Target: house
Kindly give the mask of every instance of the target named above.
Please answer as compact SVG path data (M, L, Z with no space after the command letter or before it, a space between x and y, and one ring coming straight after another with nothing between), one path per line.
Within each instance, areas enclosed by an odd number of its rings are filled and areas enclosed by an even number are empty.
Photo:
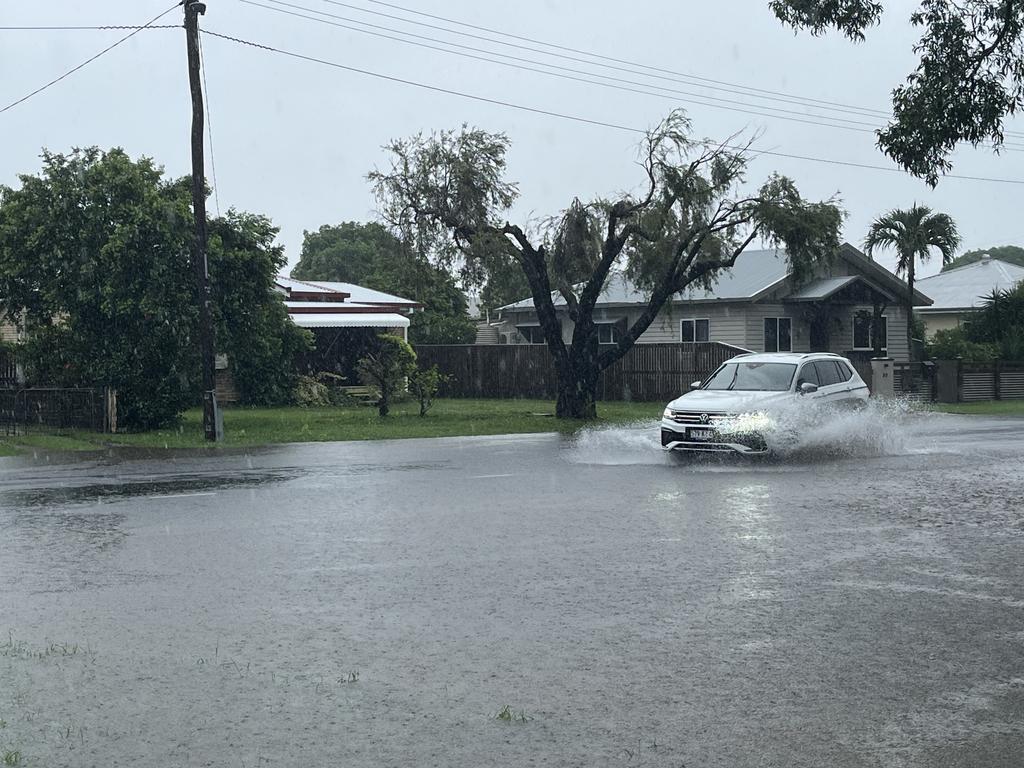
M282 296L290 318L297 326L310 329L368 328L396 332L400 328L403 338L407 339L407 330L410 324L409 316L422 307L419 303L403 298L353 284L341 282L296 280L288 277L279 276L275 281L276 289Z
M882 349L895 360L907 360L906 313L901 303L907 287L901 280L848 243L842 246L828 264L820 265L811 278L797 285L782 250L744 251L730 270L723 272L710 290L690 288L665 306L637 343L676 342L719 342L751 351L834 351L860 361L871 357L873 348L871 315L876 304L882 311ZM597 303L594 315L601 343L614 343L641 312L646 298L622 273L614 273ZM496 326L501 343L544 343L531 298L501 308ZM572 338L572 327L562 296L553 296L566 342ZM915 306L928 306L932 302L922 292L915 292Z
M927 336L932 337L936 331L959 327L972 313L978 311L993 292L1011 289L1024 279L1024 267L990 257L986 254L978 261L916 281L916 286L934 300L930 306L921 308L918 313L924 322Z

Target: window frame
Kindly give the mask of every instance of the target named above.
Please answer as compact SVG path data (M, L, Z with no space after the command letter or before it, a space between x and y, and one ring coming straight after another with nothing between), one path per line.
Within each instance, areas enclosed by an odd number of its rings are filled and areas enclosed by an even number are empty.
M822 360L816 360L812 362L818 376L819 383L819 387L826 387L835 386L844 383L839 365L836 360L824 359ZM830 365L836 380L826 382L823 378L820 367L826 368Z
M763 317L762 333L763 333L762 344L764 353L793 352L793 322L791 317L783 316ZM779 330L781 321L786 321L789 327L788 340L788 349L779 349L780 334ZM768 349L768 323L774 320L775 328L775 349Z
M618 343L622 337L621 323L617 321L603 321L594 323L597 330L598 338L598 344L612 345ZM610 341L601 341L601 330L608 327L612 332Z
M516 331L519 336L527 340L519 343L532 345L543 344L547 341L543 338L543 327L539 324L530 324L516 325ZM535 330L539 332L541 337L541 341L536 341L532 340L532 336ZM531 338L528 338L524 332L527 328L530 332Z
M855 313L852 320L851 339L853 351L874 351L874 346L872 337L873 331L873 317L864 317ZM857 342L858 326L859 321L867 321L868 346L858 346ZM883 353L887 352L888 348L888 318L884 313L881 317L882 323L883 339L883 343L880 348Z
M679 338L681 343L686 343L690 344L697 343L706 343L710 342L710 317L694 317L690 318L684 318L680 319L680 334ZM684 340L683 335L683 323L693 323L693 339L689 341ZM702 340L697 338L697 324L701 322L706 323L706 339Z

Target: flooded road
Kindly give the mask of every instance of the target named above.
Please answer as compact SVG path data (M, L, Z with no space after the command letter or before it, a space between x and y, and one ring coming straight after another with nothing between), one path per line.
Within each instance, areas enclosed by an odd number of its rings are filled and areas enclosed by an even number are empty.
M1024 745L1024 420L882 413L853 426L828 427L785 457L769 460L676 461L659 450L655 426L590 431L575 440L549 435L282 446L253 452L207 454L122 452L86 457L40 457L0 462L0 756L16 750L27 766L815 766L1020 766Z

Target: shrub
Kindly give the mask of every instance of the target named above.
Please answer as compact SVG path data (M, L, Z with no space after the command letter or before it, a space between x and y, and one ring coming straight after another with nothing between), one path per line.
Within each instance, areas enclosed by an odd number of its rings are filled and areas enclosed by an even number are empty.
M378 347L358 361L357 370L360 379L364 385L374 388L378 394L377 406L380 417L387 416L392 402L399 393L406 388L406 380L415 370L416 355L411 346L401 338L388 334L381 334L378 338Z
M432 405L433 400L441 384L447 381L449 377L441 374L436 365L426 369L417 368L409 377L409 390L412 395L420 404L419 416L424 417Z
M331 405L329 388L315 377L311 376L298 376L294 392L294 400L300 407L323 407Z
M938 330L926 344L926 354L931 359L952 359L961 358L966 361L973 362L989 361L998 356L998 349L996 344L973 342L968 339L962 328Z

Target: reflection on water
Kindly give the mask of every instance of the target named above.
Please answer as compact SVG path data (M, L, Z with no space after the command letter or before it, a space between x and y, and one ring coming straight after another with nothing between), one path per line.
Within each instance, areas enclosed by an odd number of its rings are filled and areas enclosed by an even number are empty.
M774 577L770 574L769 559L776 546L777 516L770 511L771 490L767 484L756 483L721 487L717 502L722 524L727 527L727 536L740 543L736 554L738 561L735 574L729 581L725 591L735 600L768 600L777 596L778 591L774 585Z
M128 536L125 530L129 512L136 518L146 514L146 499L158 504L162 498L187 501L190 496L208 496L213 491L248 487L252 488L291 479L295 472L243 473L228 475L178 478L166 481L130 481L0 492L0 534L4 542L4 582L12 590L23 584L47 583L45 591L58 592L146 578L146 574L121 572L113 565Z

